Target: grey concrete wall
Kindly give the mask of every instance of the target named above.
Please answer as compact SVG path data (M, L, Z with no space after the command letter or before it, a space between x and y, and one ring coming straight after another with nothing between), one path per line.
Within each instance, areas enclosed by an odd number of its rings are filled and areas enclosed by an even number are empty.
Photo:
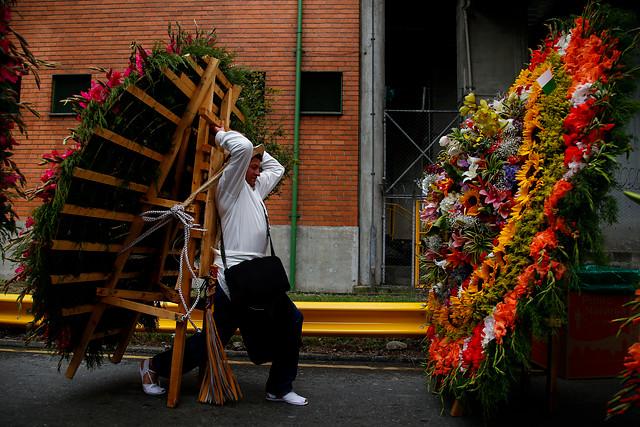
M618 202L619 213L617 224L603 227L606 249L612 263L631 268L640 268L640 205L633 202L621 192L627 190L640 193L640 114L637 114L626 130L633 136L633 150L629 157L622 156L618 159L620 166L616 176L620 188L613 190L612 194ZM637 92L635 98L640 100L640 92Z
M522 19L503 19L497 14L499 9L486 4L472 2L471 6L469 1L459 0L458 5L457 23L458 43L458 85L461 98L471 90L481 97L492 98L501 93L505 93L517 76L527 60L526 27L526 16L522 14ZM514 3L513 9L520 7Z
M357 227L324 227L298 226L297 249L296 284L297 290L309 292L351 293L357 284L358 274L358 243L359 235ZM289 273L290 226L272 226L272 233L275 251L282 260L288 273Z

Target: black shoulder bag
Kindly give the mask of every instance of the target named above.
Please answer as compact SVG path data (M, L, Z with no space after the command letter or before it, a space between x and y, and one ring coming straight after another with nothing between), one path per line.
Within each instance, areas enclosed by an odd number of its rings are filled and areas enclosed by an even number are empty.
M221 254L225 271L225 277L230 294L231 303L241 305L259 305L270 304L276 297L286 294L290 288L290 283L283 265L281 261L275 254L271 238L268 217L264 211L267 224L267 236L269 240L271 255L244 261L227 269L223 236L221 232Z

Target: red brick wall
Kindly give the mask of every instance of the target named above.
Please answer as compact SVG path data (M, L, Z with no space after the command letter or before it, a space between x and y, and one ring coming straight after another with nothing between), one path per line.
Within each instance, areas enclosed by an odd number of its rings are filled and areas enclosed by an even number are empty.
M51 74L93 73L95 77L104 77L87 68L95 66L123 70L128 60L130 42L135 40L150 48L155 40L166 41L167 24L178 22L186 29L193 31L195 19L199 27L208 30L215 27L220 45L236 53L236 64L267 72L267 84L278 91L274 104L274 121L282 125L286 133L283 144L292 145L293 137L296 32L297 28L297 0L209 1L183 1L171 3L161 0L118 0L72 1L19 0L13 18L13 28L26 38L36 58L56 64L56 69L40 71L42 83L38 91L32 76L23 79L21 100L32 103L42 116L38 119L28 116L28 139L19 136L20 146L14 155L31 187L37 183L42 170L37 164L41 155L55 148L63 148L62 141L76 122L72 117L50 117ZM356 226L358 214L359 78L359 0L305 0L303 20L303 71L343 71L343 116L302 116L300 129L299 224L322 226ZM269 200L273 224L288 224L291 205L291 181L285 183L281 193ZM18 212L24 218L37 204L23 201L17 203Z

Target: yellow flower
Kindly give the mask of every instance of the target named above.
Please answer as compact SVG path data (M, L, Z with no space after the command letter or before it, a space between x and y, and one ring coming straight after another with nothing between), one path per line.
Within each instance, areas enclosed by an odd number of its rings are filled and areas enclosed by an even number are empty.
M533 152L534 145L533 134L534 131L541 128L540 117L540 107L537 101L540 96L541 90L537 84L531 87L531 92L527 101L526 112L524 117L523 136L523 142L519 151L519 155L526 156Z
M502 229L498 238L498 244L493 248L494 256L505 251L505 247L511 242L512 242L515 235L516 229L516 220L512 217Z

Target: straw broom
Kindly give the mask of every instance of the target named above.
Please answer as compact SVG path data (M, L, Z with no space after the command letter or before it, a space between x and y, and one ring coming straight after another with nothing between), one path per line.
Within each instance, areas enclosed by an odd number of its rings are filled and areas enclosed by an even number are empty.
M199 272L201 277L208 274L207 302L205 310L204 326L206 334L206 342L208 359L198 399L202 403L210 403L221 405L228 401L238 401L243 397L236 378L228 362L225 351L219 337L213 316L213 298L217 282L217 269L212 260L212 249L211 244L214 240L217 233L216 226L220 227L214 200L215 185L227 164L225 161L214 174L183 203L186 207L194 201L198 193L207 191L207 205L209 215L205 216L205 229L211 230L207 233L207 238L202 240L202 248L206 248L202 251Z
M208 360L200 390L198 401L202 403L212 403L216 405L222 405L226 402L234 402L242 399L242 394L236 378L228 362L225 351L220 340L213 317L213 291L208 294L208 302L205 311L206 344L207 348Z

